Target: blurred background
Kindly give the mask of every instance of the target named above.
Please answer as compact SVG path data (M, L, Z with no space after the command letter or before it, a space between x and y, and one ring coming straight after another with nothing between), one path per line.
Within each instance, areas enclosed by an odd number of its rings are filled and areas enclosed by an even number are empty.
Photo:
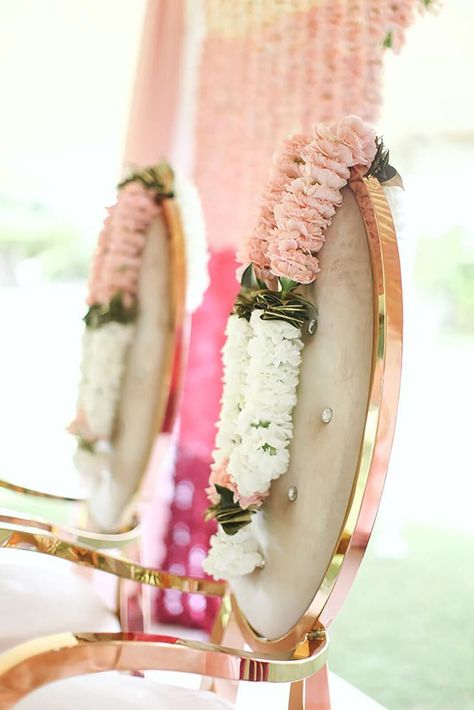
M385 495L370 549L347 602L332 631L331 668L388 708L456 710L474 708L473 659L474 622L472 612L474 578L469 560L474 539L472 441L472 403L474 396L474 213L471 202L471 176L474 141L474 84L469 78L474 67L472 34L474 7L469 0L447 0L436 16L419 19L407 32L406 45L400 55L389 54L385 61L382 113L377 126L391 152L391 161L403 176L407 195L408 237L402 247L405 282L406 336L404 381L396 443ZM0 189L0 312L3 324L0 355L0 476L50 488L69 484L69 460L73 444L63 432L74 412L88 264L106 205L111 203L120 171L145 5L144 0L24 1L0 4L0 86L2 91Z

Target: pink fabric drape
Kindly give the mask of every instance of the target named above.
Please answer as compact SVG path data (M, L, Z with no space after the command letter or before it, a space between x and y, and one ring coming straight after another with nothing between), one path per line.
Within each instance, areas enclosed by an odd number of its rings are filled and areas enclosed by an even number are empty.
M145 166L158 162L163 157L169 157L179 93L181 63L181 50L185 24L183 0L150 0L147 5L130 114L124 156L124 163Z

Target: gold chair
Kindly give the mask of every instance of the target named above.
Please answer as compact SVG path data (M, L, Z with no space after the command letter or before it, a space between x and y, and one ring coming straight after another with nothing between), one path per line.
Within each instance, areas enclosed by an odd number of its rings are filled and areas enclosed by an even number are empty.
M218 596L222 602L209 643L142 634L62 634L35 640L0 656L0 707L6 710L24 698L21 710L51 707L61 685L47 686L54 681L97 672L158 669L203 675L202 690L193 693L146 684L142 703L163 707L228 708L235 699L241 681L290 684L289 709L330 708L327 668L328 639L325 631L335 617L355 577L371 533L387 469L397 410L401 360L402 328L402 296L396 233L390 207L401 189L397 177L382 186L376 178L355 176L343 191L343 202L330 226L320 260L322 271L316 283L307 288L304 296L319 305L318 336L304 347L289 469L274 485L259 522L259 535L266 565L227 584L183 577L144 567L71 542L53 530L38 531L15 523L0 529L0 545L5 548L31 549L153 586ZM121 699L125 708L127 694L116 677ZM129 679L136 690L143 679ZM85 690L87 681L81 678L81 688ZM321 416L329 408L332 417Z
M163 459L171 438L180 395L187 350L189 314L199 301L206 286L206 249L203 228L200 222L199 203L194 188L166 168L166 178L170 181L160 202L160 213L152 222L147 232L141 260L137 299L138 304L134 336L127 354L113 436L109 470L103 478L89 480L88 494L71 496L28 488L6 480L0 480L0 520L10 524L23 517L35 528L52 532L61 530L68 540L98 548L122 553L139 562L142 557L140 514L146 507L153 481L149 473L149 461L158 439L159 453ZM148 590L121 579L118 592L118 608L122 629L143 628L150 622ZM15 572L2 567L5 574L24 580L25 589L30 584L25 566L15 558ZM102 605L90 601L97 615L103 613ZM189 262L194 259L202 271L196 277L196 266L189 269ZM193 254L188 248L191 235L194 247ZM188 277L193 269L195 274L193 284ZM82 595L85 586L78 580ZM146 175L146 170L136 174Z

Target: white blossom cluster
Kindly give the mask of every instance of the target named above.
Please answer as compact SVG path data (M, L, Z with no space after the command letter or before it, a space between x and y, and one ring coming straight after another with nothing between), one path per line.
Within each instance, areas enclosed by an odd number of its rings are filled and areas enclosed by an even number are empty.
M249 360L245 393L245 403L239 415L237 425L237 442L230 455L228 470L237 485L240 497L247 497L257 493L263 494L268 491L272 482L286 472L289 464L288 446L293 432L292 411L296 403L296 395L303 344L300 329L286 322L278 320L262 320L263 310L254 310L251 316L252 337L248 346Z
M113 432L128 349L134 335L135 327L133 323L125 324L111 321L96 328L86 327L83 336L83 356L81 366L81 379L79 393L79 407L82 411L86 422L95 439L110 440Z
M240 529L235 535L227 535L222 529L218 530L217 534L212 536L210 540L211 547L202 565L205 572L217 579L230 579L234 577L249 574L258 566L263 563L263 557L259 550L259 546L250 525Z
M224 459L229 458L234 447L237 442L237 427L239 415L244 406L249 358L248 347L252 334L252 328L247 320L236 315L230 315L226 329L226 341L222 351L223 371L223 391L221 401L220 418L217 427L216 443L213 456L216 464L221 464Z
M262 320L263 310L254 310L249 323L243 318L233 315L228 319L227 340L223 352L224 374L224 388L214 459L218 465L225 459L229 459L227 469L238 488L239 497L257 497L268 492L272 481L286 473L289 463L288 447L293 434L292 411L296 403L296 396L303 343L300 329L280 320ZM210 550L203 564L204 571L216 578L229 579L250 573L263 562L253 522L232 535L228 535L221 529L210 539Z

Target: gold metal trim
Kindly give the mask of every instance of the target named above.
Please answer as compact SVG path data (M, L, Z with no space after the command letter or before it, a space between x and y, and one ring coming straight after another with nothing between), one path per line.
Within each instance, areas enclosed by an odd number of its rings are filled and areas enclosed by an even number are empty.
M281 661L270 656L167 636L140 634L106 633L100 634L81 634L65 633L45 637L25 643L0 656L0 708L8 710L34 690L49 683L69 677L112 670L117 671L156 670L179 671L237 681L284 683L299 681L313 675L323 668L327 659L327 640L325 636L312 643L309 656L288 661Z
M53 523L47 521L38 516L20 517L11 513L0 509L0 523L5 523L9 526L19 526L47 532L74 542L100 548L101 549L111 548L118 549L129 545L137 540L141 534L141 526L136 518L131 522L132 526L127 530L119 531L112 533L102 533L74 527L60 525Z
M401 277L396 234L390 209L381 185L374 177L353 180L348 184L356 199L366 227L372 269L374 314L373 363L366 421L360 455L351 495L340 534L323 581L306 613L286 635L277 640L268 640L258 635L239 608L236 598L232 597L233 609L246 642L255 650L285 655L302 643L319 620L326 626L331 623L351 587L368 543L379 505L389 459L395 424L400 384L402 345L402 300Z
M172 589L187 593L195 593L223 597L227 592L227 586L223 583L199 578L185 577L142 565L123 557L115 557L94 549L57 536L35 532L19 526L0 527L0 548L9 548L39 552L83 566L94 569L128 580L162 589Z
M71 503L80 503L86 501L87 497L86 495L70 496L64 496L50 493L12 483L8 481L0 479L0 488L4 488L18 494L22 494L33 497L40 497L40 498L56 500Z

